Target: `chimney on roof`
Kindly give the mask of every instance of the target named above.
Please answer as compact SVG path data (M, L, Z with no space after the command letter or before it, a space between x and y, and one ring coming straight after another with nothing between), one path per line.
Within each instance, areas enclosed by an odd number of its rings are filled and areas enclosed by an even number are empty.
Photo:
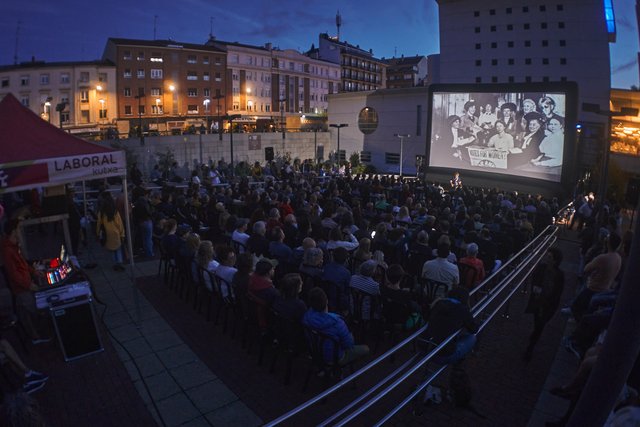
M268 42L269 43L265 43L265 48L268 50L272 50L272 43Z
M31 62L34 63L36 62L35 57L36 56L32 56L31 58Z

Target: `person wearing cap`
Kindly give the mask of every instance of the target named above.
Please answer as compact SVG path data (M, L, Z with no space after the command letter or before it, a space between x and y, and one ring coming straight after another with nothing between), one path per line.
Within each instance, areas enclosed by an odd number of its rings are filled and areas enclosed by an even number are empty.
M526 164L531 160L537 158L540 154L539 146L545 136L544 120L542 114L534 111L528 113L523 116L523 120L525 123L524 132L516 147L510 150L507 163L508 168L515 168Z
M246 249L248 241L250 237L246 232L249 222L249 220L245 218L239 218L236 223L236 227L232 234L232 241L239 243L239 252L244 253Z

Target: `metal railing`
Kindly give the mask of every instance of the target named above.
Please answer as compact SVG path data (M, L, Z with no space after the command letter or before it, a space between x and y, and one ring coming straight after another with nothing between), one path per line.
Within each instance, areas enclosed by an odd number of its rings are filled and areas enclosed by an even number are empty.
M483 296L471 309L474 319L486 314L479 328L478 333L485 329L520 287L541 259L540 254L547 250L556 240L557 227L552 225L547 227L527 245L503 264L499 270L493 273L471 291L470 296L483 291ZM403 383L424 366L455 338L462 331L457 331L426 354L416 353L400 366L351 402L346 405L319 424L321 426L333 425L342 426L358 417ZM267 424L265 426L276 426L298 415L372 369L416 339L425 331L428 325L425 325L398 344L365 366L319 394ZM446 366L441 366L390 412L375 425L381 425L389 420L417 396L439 375L445 370ZM389 385L372 397L368 398L387 384ZM495 303L496 306L489 312L484 312ZM499 298L506 290L506 297Z

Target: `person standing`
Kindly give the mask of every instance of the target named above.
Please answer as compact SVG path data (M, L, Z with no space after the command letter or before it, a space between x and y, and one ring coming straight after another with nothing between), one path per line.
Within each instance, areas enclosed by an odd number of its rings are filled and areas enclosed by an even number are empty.
M154 256L153 247L153 233L152 210L147 196L148 194L148 190L143 190L136 200L133 210L133 218L138 228L145 256L151 258Z
M532 275L532 285L530 297L525 313L532 314L534 319L534 328L529 338L529 342L523 357L528 362L532 357L533 350L540 337L545 326L557 311L564 288L564 273L559 267L563 258L563 253L557 248L551 247L545 255L542 262L537 266Z
M96 226L97 235L101 233L101 228L103 228L104 238L104 247L112 253L114 264L113 269L117 271L124 271L123 260L123 251L122 245L124 240L125 234L123 223L119 213L116 208L115 203L110 194L105 192L102 198L102 205L98 215Z

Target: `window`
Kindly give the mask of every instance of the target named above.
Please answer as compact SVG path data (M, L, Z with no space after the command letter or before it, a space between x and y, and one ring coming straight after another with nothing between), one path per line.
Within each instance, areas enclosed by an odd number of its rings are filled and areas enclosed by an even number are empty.
M67 110L66 112L61 112L60 115L60 119L63 124L68 124L70 120L70 114Z
M196 97L198 96L198 92L197 88L188 88L187 91L187 96L190 97Z
M88 110L81 110L81 114L80 121L82 123L89 123L90 121L90 111Z
M496 32L497 28L495 25L493 26L491 26L490 29L491 32Z
M508 78L508 82L511 83L513 83L515 80L514 76L509 76Z
M540 25L541 29L547 29L547 24L546 22L542 22Z
M564 29L565 27L565 23L563 22L558 22L558 28L560 29Z
M143 51L139 51L137 55L137 60L139 61L143 61L145 60L145 56Z
M26 107L29 107L30 102L29 101L29 96L27 95L22 95L21 98L21 104Z
M560 58L560 64L562 65L566 65L567 63L567 59L565 58Z
M497 76L492 76L491 80L493 84L494 83L497 83L498 81L498 80Z
M105 73L98 73L98 81L101 82L107 82L107 74Z
M474 11L474 17L478 17L480 16L480 12L478 11Z
M211 95L211 90L210 88L207 88L203 89L203 96L208 97L212 96Z
M203 61L202 59L203 64L207 64L211 63L209 61L209 56L203 56Z
M151 106L152 112L152 114L159 115L159 114L163 114L163 106L160 104L155 104Z
M543 82L549 82L550 80L551 79L547 76L544 76L543 78Z
M498 64L498 60L496 59L492 59L491 64L493 66L497 66Z
M151 54L150 61L153 62L157 62L162 63L163 61L162 54L158 52L152 52Z
M476 83L481 83L482 81L481 77L476 77L475 80Z
M489 14L493 16L493 15L497 14L496 13L495 9L490 9Z
M543 58L542 60L542 64L544 65L548 65L549 63L549 59L547 58Z
M530 29L530 25L529 23L525 23L523 26L524 30L528 30Z
M151 69L150 72L150 78L153 79L162 79L163 77L163 70L161 69Z
M508 24L506 28L507 28L507 31L513 31L513 26L512 24Z
M127 115L132 115L132 109L131 105L125 105L124 108L124 114Z
M493 49L497 48L497 42L492 42L491 44L491 48Z
M60 98L60 102L68 104L69 102L69 94L67 93L61 93Z
M385 152L385 162L386 164L399 165L400 163L400 154L398 153L393 153Z
M29 77L28 75L24 75L22 76L21 77L21 86L28 86L29 84Z
M208 81L210 80L210 76L209 72L203 72L203 79L204 81Z
M563 6L562 4L558 4L556 7L557 11L563 11Z
M151 96L161 96L161 88L153 87L155 88L151 88L150 93Z
M514 47L514 43L513 41L509 41L507 45L508 45L508 48L512 48Z
M187 71L187 80L194 81L198 80L198 76L196 71Z
M2 78L1 87L8 87L10 84L10 79L8 77L4 77Z
M531 41L527 40L524 42L524 46L527 47L531 47Z
M528 83L532 82L532 77L530 76L526 76L525 79L526 82Z
M506 8L506 14L512 14L512 8L508 7L510 8Z
M530 58L525 58L525 64L527 65L531 65L532 61L532 59Z
M89 82L90 78L89 72L81 72L80 75L79 81L84 83Z
M129 87L125 87L123 90L123 95L126 97L131 97L131 89Z
M525 5L522 9L523 14L524 13L528 13L529 12L529 8L526 6Z
M60 83L63 84L69 84L70 82L70 77L69 73L61 73L60 78Z
M567 77L566 76L563 76L559 79L563 82L566 82L567 81Z
M508 61L508 65L513 65L515 64L515 60L513 58L509 58Z
M100 109L99 112L99 118L102 119L107 119L107 110L105 109Z
M377 129L378 125L378 116L377 111L370 107L365 107L359 112L358 119L358 126L360 131L364 134L372 134Z
M217 65L217 66L221 65L221 57L215 57L215 65Z
M89 91L87 90L81 90L80 93L80 99L82 103L85 103L89 101Z
M546 6L544 5L540 5L539 8L540 12L545 12L546 10Z
M43 85L48 85L49 83L49 78L50 78L49 74L41 74L40 77L40 84Z
M138 87L138 95L136 96L140 97L144 97L145 95L145 88L143 87Z
M548 40L542 40L542 47L547 47L548 45Z
M566 46L566 40L559 40L559 46L564 47Z
M145 113L145 105L139 105L138 108L138 114L140 115L144 115Z
M481 48L481 44L480 43L476 43L475 45L475 49L478 50L482 49Z
M371 160L372 156L370 151L361 151L360 154L360 161L363 162L367 163L371 162Z
M189 104L187 108L187 113L190 114L198 114L198 105L196 104Z
M480 59L476 59L475 62L475 66L480 66L482 65L482 61Z
M220 82L221 80L221 73L217 72L215 74L215 81Z
M187 59L187 63L192 64L193 64L197 63L197 59L196 55L188 55Z
M123 59L126 60L131 60L132 58L131 51L127 50L123 51Z
M123 77L126 78L130 78L132 77L131 70L132 69L124 69L123 73Z
M143 69L138 69L137 72L137 78L144 78L145 76L145 70Z
M480 27L475 27L474 31L476 32L474 33L480 33Z

